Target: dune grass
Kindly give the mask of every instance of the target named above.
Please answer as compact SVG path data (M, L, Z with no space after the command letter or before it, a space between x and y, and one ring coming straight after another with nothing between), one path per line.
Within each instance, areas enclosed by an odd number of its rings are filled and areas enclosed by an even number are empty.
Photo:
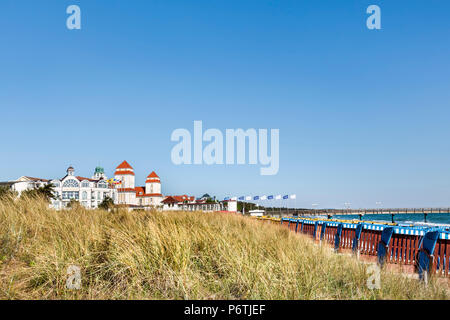
M327 247L320 247L307 237L293 233L282 227L230 214L191 212L142 212L87 210L80 208L64 211L50 210L44 201L28 200L0 201L0 299L449 299L448 287L433 281L427 288L416 280L386 271L382 271L380 291L367 289L366 264L346 255L336 255ZM70 264L81 267L82 284L80 290L66 289L67 271Z

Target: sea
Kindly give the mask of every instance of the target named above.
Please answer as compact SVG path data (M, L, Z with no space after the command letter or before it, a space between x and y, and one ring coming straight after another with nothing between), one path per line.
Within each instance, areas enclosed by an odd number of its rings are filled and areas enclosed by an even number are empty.
M441 226L450 227L450 213L435 213L431 214L427 214L426 221L425 223L423 214L394 214L394 222L403 225L403 224L410 225L410 224L417 225ZM389 214L367 214L361 217L363 221L392 222L392 216ZM359 215L334 215L333 218L337 219L341 219L350 220L355 219L359 220L360 219Z

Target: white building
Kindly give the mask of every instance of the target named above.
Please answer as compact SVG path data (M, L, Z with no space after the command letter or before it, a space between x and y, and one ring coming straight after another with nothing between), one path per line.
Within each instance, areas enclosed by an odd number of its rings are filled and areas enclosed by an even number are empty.
M117 192L113 186L107 182L107 178L104 173L104 169L100 167L97 167L92 178L88 178L79 176L75 176L73 167L68 167L66 176L61 179L55 179L48 182L52 184L55 193L56 199L52 200L51 206L56 209L64 208L72 199L80 202L81 205L87 208L96 208L107 196L116 201L117 197Z
M9 183L11 190L16 191L20 197L22 192L28 190L41 187L47 184L48 184L49 180L45 179L30 177L27 176L23 176L14 181L10 181Z
M126 161L123 161L116 169L114 176L116 180L120 181L116 188L118 196L116 204L123 205L132 208L140 208L147 209L160 207L163 196L161 193L161 182L159 176L153 171L148 175L144 186L136 187L135 184L135 175L133 167Z

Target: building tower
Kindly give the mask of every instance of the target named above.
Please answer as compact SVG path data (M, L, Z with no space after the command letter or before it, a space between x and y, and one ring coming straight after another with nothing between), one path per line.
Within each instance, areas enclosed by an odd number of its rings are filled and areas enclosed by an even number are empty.
M134 170L131 166L127 161L123 161L116 169L114 176L117 180L121 181L121 183L117 185L118 193L118 204L129 204L133 205L136 203L135 184L135 175Z
M153 171L147 178L146 180L145 191L146 194L156 194L160 195L161 193L161 184L159 176Z
M66 172L67 172L67 176L74 176L74 168L71 166L69 166Z
M98 180L102 179L106 179L105 173L104 172L104 168L98 166L98 167L95 168L95 173L94 171L93 179Z

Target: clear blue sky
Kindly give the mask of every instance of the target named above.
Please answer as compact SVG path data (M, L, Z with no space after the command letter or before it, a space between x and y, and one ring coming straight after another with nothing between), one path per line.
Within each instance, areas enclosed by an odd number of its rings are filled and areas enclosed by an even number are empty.
M220 197L231 196L297 193L297 206L342 207L348 201L353 208L374 206L380 200L384 207L450 206L450 1L403 1L249 0L71 1L1 0L0 5L0 102L2 135L0 153L0 180L14 179L22 175L53 178L63 176L67 167L72 164L80 176L92 175L95 166L102 165L109 176L124 158L135 167L137 183L143 184L146 177L153 169L161 176L164 194L192 194L198 196L206 192ZM194 120L202 120L205 128L280 128L280 169L276 176L259 176L259 165L231 166L174 166L170 159L172 131L177 128L192 129ZM82 31L69 31L66 27L66 7L72 4L80 5L82 12ZM366 28L366 7L377 3L382 9L382 30L372 31Z

